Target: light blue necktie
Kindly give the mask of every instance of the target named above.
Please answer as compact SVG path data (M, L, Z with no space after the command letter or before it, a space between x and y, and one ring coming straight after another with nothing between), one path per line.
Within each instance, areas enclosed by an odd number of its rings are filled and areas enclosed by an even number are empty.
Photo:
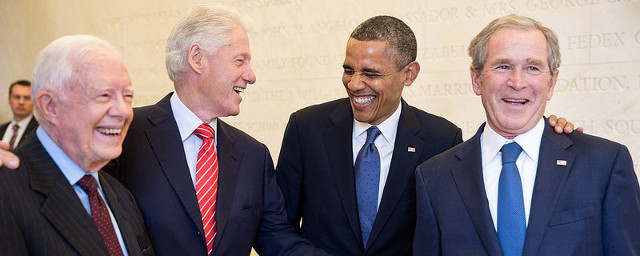
M363 245L366 246L377 212L378 191L380 175L380 158L378 150L374 143L375 139L381 134L380 130L375 126L371 126L367 131L367 139L365 143L358 153L355 164L355 173L356 187L357 203L360 223L363 241Z
M511 256L522 255L526 230L526 222L521 181L518 169L515 162L523 149L516 143L505 144L501 149L502 155L502 169L499 180L498 197L497 233L504 256Z

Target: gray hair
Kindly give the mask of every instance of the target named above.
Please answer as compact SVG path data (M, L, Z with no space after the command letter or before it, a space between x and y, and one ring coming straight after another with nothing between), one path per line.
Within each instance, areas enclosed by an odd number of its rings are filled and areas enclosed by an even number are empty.
M166 68L170 79L175 82L181 75L189 69L187 61L189 46L194 43L198 43L207 53L214 54L218 51L221 46L231 43L231 31L238 27L246 29L246 23L245 19L240 13L229 7L217 4L206 4L193 7L186 16L182 17L172 30L167 41L166 52Z
M383 41L388 43L388 48L389 52L386 53L391 60L395 63L397 68L402 68L411 62L416 60L417 52L417 42L414 34L410 27L401 20L397 18L389 16L376 16L368 19L356 27L356 28L349 37L361 41Z
M503 28L510 28L527 30L534 29L541 31L546 38L548 51L547 54L550 72L552 73L559 68L561 61L560 49L557 36L551 29L544 26L543 24L536 20L531 18L515 14L511 14L494 20L485 27L470 43L468 49L468 53L472 60L472 68L479 74L481 74L488 54L487 45L490 37L497 31Z
M43 90L48 90L54 92L64 99L64 92L69 86L73 86L79 72L83 72L83 68L91 63L107 54L111 54L120 57L118 50L107 42L93 35L72 35L61 37L55 40L42 49L37 56L32 73L32 99L36 100L36 95ZM38 110L35 117L39 117ZM42 119L38 118L39 122Z

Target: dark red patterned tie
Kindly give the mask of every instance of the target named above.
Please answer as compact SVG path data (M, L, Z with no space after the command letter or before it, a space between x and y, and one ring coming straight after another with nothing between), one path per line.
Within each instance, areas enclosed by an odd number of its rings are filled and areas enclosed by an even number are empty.
M19 127L16 122L12 128L13 133L10 139L9 143L10 145L9 150L13 150L15 141L16 141L18 133Z
M196 192L198 201L200 208L207 245L207 255L211 255L213 250L213 245L217 231L215 218L216 214L217 184L218 186L218 163L216 150L214 140L214 130L207 124L201 124L193 133L203 141L202 145L198 151L196 171Z
M76 183L88 194L91 211L91 216L94 224L97 228L100 235L101 236L108 251L110 256L119 256L123 255L121 247L116 235L107 207L98 191L96 180L90 175L85 175Z

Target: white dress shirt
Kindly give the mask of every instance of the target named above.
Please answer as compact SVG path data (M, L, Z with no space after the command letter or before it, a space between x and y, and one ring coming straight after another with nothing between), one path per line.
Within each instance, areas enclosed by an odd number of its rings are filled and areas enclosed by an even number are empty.
M501 151L502 145L515 141L521 146L523 150L516 162L521 179L523 192L523 199L527 226L528 224L531 202L537 169L540 145L545 124L544 120L542 117L534 128L523 134L521 134L510 140L498 135L487 123L481 136L482 166L485 189L494 226L497 230L497 205L499 177L502 168Z
M174 117L176 121L183 145L185 155L190 172L194 189L196 182L196 176L197 156L199 149L202 144L202 140L193 133L197 127L204 123L197 116L183 104L176 93L173 93L170 99L170 104ZM217 118L208 124L214 129L214 141L217 151Z
M99 178L99 173L88 173L85 171L68 157L64 152L48 135L41 127L38 127L36 131L36 135L47 152L51 157L73 188L88 214L91 216L91 209L88 195L77 183L84 175L89 174L96 178L98 190L108 210L111 220L113 226L122 251L125 256L129 255L120 231L119 226L109 206L109 200L105 195L101 186Z
M378 207L381 201L386 181L389 173L395 142L397 129L402 108L401 103L395 112L383 122L377 126L381 133L381 135L377 137L374 143L380 154L380 177L378 193ZM373 125L360 122L354 119L353 132L352 131L353 164L354 166L358 153L366 141L367 135L367 129Z
M19 127L18 132L18 134L14 143L15 144L11 147L14 148L18 145L21 140L24 133L29 123L33 117L33 115L29 115L29 116L25 118L18 122L14 121L16 120L11 120L11 121L5 132L1 141L9 143L11 138L13 134L13 127L16 123Z

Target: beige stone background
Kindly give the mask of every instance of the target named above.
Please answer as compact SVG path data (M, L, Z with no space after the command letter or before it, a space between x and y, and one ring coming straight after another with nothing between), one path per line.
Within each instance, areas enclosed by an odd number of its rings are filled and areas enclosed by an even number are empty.
M469 40L492 19L511 13L517 13L539 19L559 35L563 58L560 75L553 99L548 106L546 114L559 114L584 127L587 132L627 145L631 151L637 171L640 157L640 0L468 0L450 1L428 0L377 0L355 1L325 0L220 0L252 16L255 24L251 37L254 69L259 79L243 95L242 112L238 117L223 118L265 143L277 160L284 128L290 113L302 107L345 96L340 77L345 45L349 35L356 25L371 16L385 14L399 17L412 27L418 39L418 59L422 66L418 81L404 91L404 98L410 103L427 111L447 118L462 128L466 139L473 135L485 116L479 99L471 90L468 68L470 59L465 53ZM191 6L204 1L174 0L56 0L0 0L0 99L6 99L8 84L17 79L29 78L36 53L52 40L62 35L88 33L104 38L122 51L136 90L134 105L139 106L154 103L173 89L164 69L165 40L174 23ZM0 120L7 120L11 117L8 104L3 100L0 104Z
M340 77L345 45L349 35L356 25L371 16L385 14L399 17L412 27L418 39L418 56L422 69L417 82L403 92L408 102L429 112L446 117L462 128L466 139L473 135L485 117L479 98L472 93L468 69L470 60L465 51L470 39L492 19L512 12L537 18L556 31L559 36L563 57L560 75L553 100L548 106L547 112L567 117L590 133L627 145L631 151L637 171L640 160L640 11L640 0L465 0L451 1L429 0L377 0L355 1L326 0L220 0L241 10L253 18L255 29L251 34L254 68L259 80L243 94L242 112L238 117L223 118L265 143L277 160L284 128L290 113L302 107L345 96ZM154 103L173 89L164 69L165 41L172 26L188 7L204 1L172 0L0 0L0 99L7 99L9 82L30 77L36 53L52 40L62 35L88 33L104 38L122 51L136 89L134 104L138 106ZM0 120L7 120L11 117L8 105L3 100L0 104Z

